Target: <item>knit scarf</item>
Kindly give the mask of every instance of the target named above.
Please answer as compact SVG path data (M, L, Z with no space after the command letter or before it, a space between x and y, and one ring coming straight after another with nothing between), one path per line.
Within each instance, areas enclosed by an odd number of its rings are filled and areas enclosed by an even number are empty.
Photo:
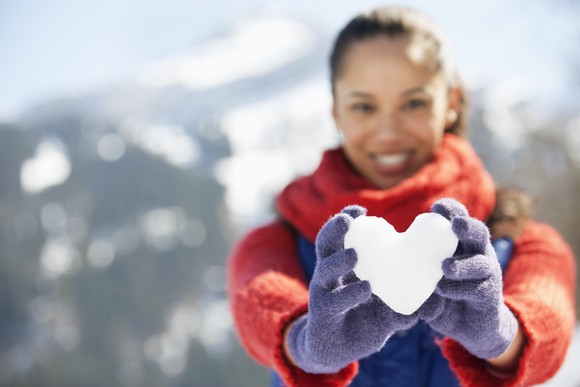
M280 216L289 223L302 235L313 242L320 228L332 216L348 205L357 204L367 208L369 216L383 217L400 232L405 231L418 214L429 211L432 204L437 200L444 197L452 197L465 205L473 217L483 220L488 218L495 204L495 189L493 180L468 142L452 134L446 134L432 161L420 169L416 174L391 188L379 190L353 170L341 147L325 151L318 167L311 175L300 177L288 185L275 199Z

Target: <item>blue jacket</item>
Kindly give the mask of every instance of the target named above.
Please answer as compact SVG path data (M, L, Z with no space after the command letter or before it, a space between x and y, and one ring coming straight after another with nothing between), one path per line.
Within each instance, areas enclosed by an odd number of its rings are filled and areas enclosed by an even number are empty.
M435 343L435 339L442 337L426 324L421 322L409 330L398 332L389 339L380 351L359 361L359 372L350 386L357 387L393 386L402 387L450 387L459 386L459 382L449 366L448 362L441 353L439 346ZM297 243L301 262L308 282L312 277L316 260L314 245L304 238L299 236ZM503 238L493 242L502 271L507 267L513 246L511 240ZM272 386L280 387L283 383L274 372Z

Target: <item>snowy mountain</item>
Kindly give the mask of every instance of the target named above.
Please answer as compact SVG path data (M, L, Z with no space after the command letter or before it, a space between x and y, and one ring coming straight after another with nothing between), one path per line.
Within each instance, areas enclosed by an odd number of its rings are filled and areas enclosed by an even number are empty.
M43 103L26 110L18 121L0 125L0 214L0 246L6 253L0 260L0 307L3 317L0 338L0 384L13 386L112 385L176 386L180 385L251 386L267 383L267 373L244 355L235 339L225 296L225 261L232 243L241 233L273 216L273 196L286 182L316 166L322 150L338 143L330 114L331 98L326 65L331 35L299 18L260 17L245 19L212 40L156 62L115 88ZM539 210L539 216L558 226L571 241L580 215L575 199L579 180L577 119L561 116L557 122L537 108L508 84L499 83L472 88L472 141L498 183L520 185L550 203ZM579 381L569 366L580 356L576 340L556 385L572 386ZM553 136L553 128L562 126L561 136Z

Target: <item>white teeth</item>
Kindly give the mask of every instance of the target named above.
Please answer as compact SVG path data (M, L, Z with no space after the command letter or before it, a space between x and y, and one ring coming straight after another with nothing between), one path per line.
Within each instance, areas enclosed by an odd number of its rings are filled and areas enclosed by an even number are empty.
M393 166L397 165L406 161L409 156L408 153L404 152L406 153L401 153L386 155L378 155L376 156L376 160L380 163L387 166Z

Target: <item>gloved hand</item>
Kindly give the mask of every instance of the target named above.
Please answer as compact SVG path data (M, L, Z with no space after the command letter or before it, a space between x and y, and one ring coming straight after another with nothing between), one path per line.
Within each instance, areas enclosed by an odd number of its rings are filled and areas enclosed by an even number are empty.
M310 285L309 296L309 309L307 313L296 320L290 329L287 338L287 347L295 363L303 370L310 373L335 373L350 363L380 350L388 338L396 331L409 328L418 321L417 313L408 316L397 313L390 308L372 292L368 281L360 281L352 271L358 259L353 249L344 249L344 237L353 219L366 213L366 209L358 206L349 206L329 220L318 233L315 244L317 263Z
M472 354L480 358L488 359L496 357L503 353L512 341L516 333L518 322L512 313L503 302L501 269L490 241L488 228L480 221L469 216L465 207L453 199L445 198L433 204L432 211L438 213L451 221L452 228L459 240L458 247L454 255L443 262L442 267L444 274L434 293L439 298L441 313L426 319L429 325L435 330L458 341Z

